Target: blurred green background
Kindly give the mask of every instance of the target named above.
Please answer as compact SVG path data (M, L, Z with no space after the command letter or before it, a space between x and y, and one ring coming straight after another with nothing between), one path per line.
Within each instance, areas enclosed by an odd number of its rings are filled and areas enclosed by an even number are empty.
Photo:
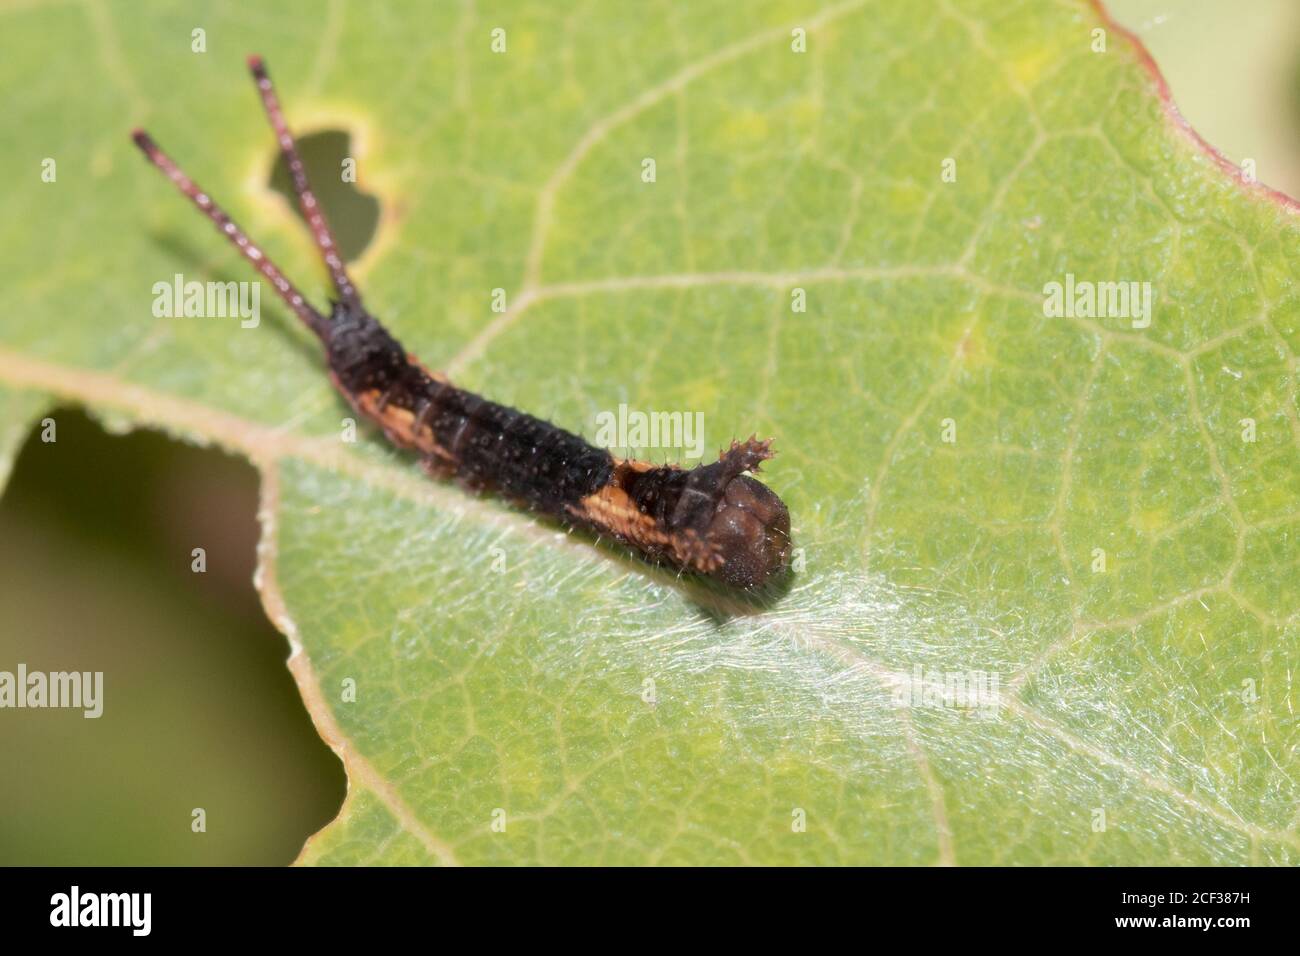
M58 441L50 445L30 436L0 505L0 669L58 670L73 667L105 671L105 716L86 721L79 711L0 711L0 864L285 864L295 858L305 838L334 817L345 791L341 765L315 733L284 663L288 643L267 621L252 585L256 538L257 476L249 464L148 433L111 436L79 411L56 411ZM1143 37L1166 75L1180 108L1201 133L1234 161L1254 158L1261 182L1300 196L1300 4L1293 0L1118 0L1109 6L1116 18ZM375 210L365 199L354 201L339 230L363 244L373 229ZM309 164L334 169L347 141L327 134ZM190 572L191 548L207 548L207 573ZM207 833L191 832L191 811L206 810ZM349 197L325 195L326 207L337 211Z
M268 622L252 585L257 535L257 475L249 464L215 452L188 447L147 431L112 437L79 411L55 411L56 442L29 436L0 507L0 669L104 671L104 715L92 720L73 710L6 710L0 713L0 863L17 864L285 864L296 856L304 839L335 815L345 789L341 764L317 736L285 665L288 643ZM206 548L207 572L190 571L193 547ZM193 809L206 810L206 833L191 832Z

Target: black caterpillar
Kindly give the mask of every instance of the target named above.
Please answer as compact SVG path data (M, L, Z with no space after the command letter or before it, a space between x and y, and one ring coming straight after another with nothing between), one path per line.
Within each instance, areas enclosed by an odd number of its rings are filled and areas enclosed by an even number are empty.
M261 57L250 57L249 64L287 164L298 200L338 295L328 318L316 310L250 238L140 129L132 137L146 156L230 239L324 344L333 382L357 412L379 424L393 444L420 452L425 469L434 475L455 478L470 488L490 490L570 525L610 534L651 558L746 589L758 588L785 574L790 550L789 513L781 498L748 474L773 455L769 440L736 442L715 462L688 470L617 457L547 422L453 386L443 375L428 372L365 308L337 250L337 244L308 182L304 167Z

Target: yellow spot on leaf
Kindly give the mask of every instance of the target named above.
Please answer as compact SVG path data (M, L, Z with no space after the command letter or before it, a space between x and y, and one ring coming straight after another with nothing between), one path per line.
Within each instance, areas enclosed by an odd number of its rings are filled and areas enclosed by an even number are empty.
M722 139L724 143L735 145L751 145L759 143L766 139L769 133L769 123L766 115L750 110L745 110L732 115L722 128Z
M1054 57L1052 53L1039 49L1013 61L1012 66L1013 74L1022 85L1029 87L1033 85L1041 74L1045 65Z
M1135 512L1131 517L1129 523L1132 528L1143 533L1153 533L1164 529L1169 523L1169 516L1166 509L1143 509Z

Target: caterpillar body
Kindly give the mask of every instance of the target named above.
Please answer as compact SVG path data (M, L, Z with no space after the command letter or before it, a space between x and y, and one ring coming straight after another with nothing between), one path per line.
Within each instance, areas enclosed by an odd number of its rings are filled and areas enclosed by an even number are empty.
M299 203L338 296L328 315L318 312L242 229L166 155L142 129L132 136L147 158L227 236L322 343L333 383L358 414L376 423L392 443L417 452L430 475L453 478L474 490L489 490L570 526L613 536L654 561L748 590L764 587L787 572L791 541L789 511L777 495L750 474L772 455L769 441L735 441L715 462L690 469L620 458L548 422L454 386L444 375L428 371L370 314L347 273L332 232L315 197L262 59L254 56L248 61L268 116L286 160Z

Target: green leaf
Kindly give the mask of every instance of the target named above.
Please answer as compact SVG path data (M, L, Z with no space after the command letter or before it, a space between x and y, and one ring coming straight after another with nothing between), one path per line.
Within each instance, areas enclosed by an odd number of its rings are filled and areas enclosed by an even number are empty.
M1299 614L1296 217L1278 198L1235 180L1173 120L1137 50L1089 5L983 0L930 6L853 0L834 6L788 3L598 6L570 14L543 4L398 11L333 3L323 15L231 4L197 18L186 6L33 6L7 11L0 242L8 303L0 329L0 386L80 402L118 423L154 427L246 453L264 473L262 594L295 649L291 664L319 729L344 758L352 787L340 817L309 843L302 860L323 863L1300 863L1295 667ZM275 152L241 58L265 53L295 128L349 133L363 189L381 202L380 231L355 268L371 305L409 349L468 387L591 435L601 409L701 410L709 449L753 431L778 438L766 479L791 506L801 571L774 607L743 612L503 504L430 481L374 434L342 443L343 402L332 393L310 338L275 304L255 330L226 319L153 319L151 285L172 277L252 279L231 249L133 152L126 131L142 124L320 301L324 279L290 207L267 187ZM1081 280L1151 282L1153 319L1045 317L1043 287L1069 274ZM977 670L999 678L998 707L931 706L900 694L920 668L922 690ZM41 158L58 160L57 183L40 181ZM208 53L191 53L193 28L205 28ZM507 52L491 52L494 27L506 29Z

